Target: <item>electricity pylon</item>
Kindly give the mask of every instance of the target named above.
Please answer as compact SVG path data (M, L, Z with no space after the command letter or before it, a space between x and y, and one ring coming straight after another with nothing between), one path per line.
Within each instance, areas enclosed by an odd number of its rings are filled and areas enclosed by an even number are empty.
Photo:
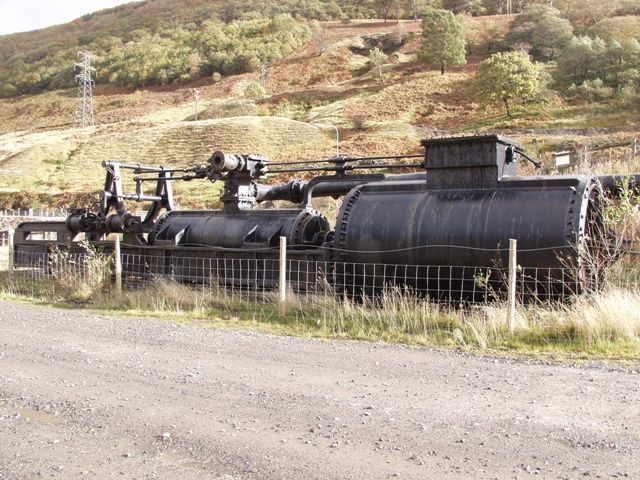
M85 50L78 53L78 58L82 61L74 64L77 72L76 77L76 81L78 85L78 97L75 115L75 122L84 127L89 126L93 126L95 122L93 106L92 91L93 83L92 76L92 72L95 72L95 68L91 67L91 55L89 51Z

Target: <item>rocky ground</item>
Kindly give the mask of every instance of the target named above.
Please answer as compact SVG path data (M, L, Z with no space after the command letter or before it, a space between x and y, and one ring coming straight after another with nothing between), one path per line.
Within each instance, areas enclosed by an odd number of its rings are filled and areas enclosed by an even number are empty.
M247 479L408 478L460 479L555 478L640 478L640 417L640 376L637 369L608 369L602 363L579 367L511 361L387 345L279 337L174 324L170 319L162 321L103 317L85 312L0 303L0 479L64 478L127 478L148 479L211 478Z

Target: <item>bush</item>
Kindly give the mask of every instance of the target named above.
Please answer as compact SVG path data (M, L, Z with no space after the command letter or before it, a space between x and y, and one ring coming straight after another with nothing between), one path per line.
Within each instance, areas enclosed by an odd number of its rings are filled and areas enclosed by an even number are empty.
M245 20L226 24L211 19L195 25L162 29L134 29L128 32L124 41L118 38L83 35L77 40L95 55L95 66L98 70L97 83L112 83L132 87L168 84L187 81L200 77L211 78L215 72L226 74L235 74L256 71L261 65L275 62L308 43L312 37L311 28L288 15L276 15L268 19L256 14L247 16ZM50 44L18 53L0 63L0 96L9 97L17 94L34 93L53 88L72 86L74 81L72 67L78 47L65 47L61 44Z
M360 115L353 115L351 118L351 122L354 130L358 131L362 131L366 130L367 126L366 125L366 120L364 116Z
M593 80L586 80L578 86L572 84L568 90L568 94L571 99L581 101L597 101L606 100L612 98L615 92L613 88L606 86L600 78L597 78Z
M376 69L378 77L382 77L382 67L388 60L388 56L378 48L376 47L369 52L369 62L372 69Z
M264 88L260 84L256 82L249 82L245 87L243 92L245 97L252 100L260 100L266 96L266 92Z
M572 37L573 29L569 21L562 17L557 9L543 5L531 5L515 18L506 39L511 45L524 44L530 46L531 53L538 59L552 59L556 56L556 52L566 44Z
M18 90L15 86L10 83L5 83L0 86L0 97L9 98L13 97L18 95Z

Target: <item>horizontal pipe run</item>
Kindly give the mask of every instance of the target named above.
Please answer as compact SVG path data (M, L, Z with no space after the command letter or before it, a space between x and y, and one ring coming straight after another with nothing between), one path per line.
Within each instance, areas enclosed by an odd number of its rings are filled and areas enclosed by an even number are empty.
M640 191L640 173L636 173L632 174L610 175L598 176L597 178L605 194L614 195L619 195L626 189L631 189L637 193Z
M424 158L424 154L412 154L410 155L380 156L370 157L335 157L330 159L310 160L302 160L270 163L269 165L275 166L286 165L313 164L316 163L338 163L351 162L363 160L389 160L394 159L417 158Z

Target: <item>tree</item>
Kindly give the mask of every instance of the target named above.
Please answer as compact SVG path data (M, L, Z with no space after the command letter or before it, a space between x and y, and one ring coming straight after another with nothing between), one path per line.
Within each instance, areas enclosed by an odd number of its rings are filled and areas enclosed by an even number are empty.
M483 0L442 0L442 9L450 10L456 13L468 13L472 15L483 15L487 13Z
M542 92L541 74L538 66L530 60L526 52L520 51L496 53L480 64L474 80L474 88L478 98L487 103L502 103L508 116L511 117L511 102L515 99L523 101L532 100Z
M422 36L423 42L420 50L418 53L418 59L429 65L434 65L440 68L441 74L445 74L445 68L456 65L462 65L466 63L465 54L465 41L463 29L461 25L456 19L452 12L439 9L428 9L424 14L422 22Z
M558 49L562 48L572 37L573 29L570 22L561 16L560 10L544 5L531 5L522 13L516 16L506 37L507 42L513 45L520 44L526 44L530 46L531 52L535 58L541 59L546 58L553 59Z
M614 15L621 5L619 0L581 0L573 5L566 13L567 17L571 22L577 32L583 33L591 26L603 19Z
M604 19L598 22L589 28L587 32L591 38L599 37L607 42L616 41L624 45L625 43L634 41L640 37L640 17L632 15L627 16L613 17Z
M383 18L386 23L393 9L397 9L399 7L398 0L374 0L374 4L375 10L377 15Z
M557 68L557 74L562 81L579 85L586 80L602 77L607 49L607 45L603 40L598 38L594 39L584 36L573 37L567 45L563 48L558 57Z
M377 67L378 71L378 76L382 78L382 66L388 61L388 56L382 51L376 47L369 52L369 60L373 67Z

